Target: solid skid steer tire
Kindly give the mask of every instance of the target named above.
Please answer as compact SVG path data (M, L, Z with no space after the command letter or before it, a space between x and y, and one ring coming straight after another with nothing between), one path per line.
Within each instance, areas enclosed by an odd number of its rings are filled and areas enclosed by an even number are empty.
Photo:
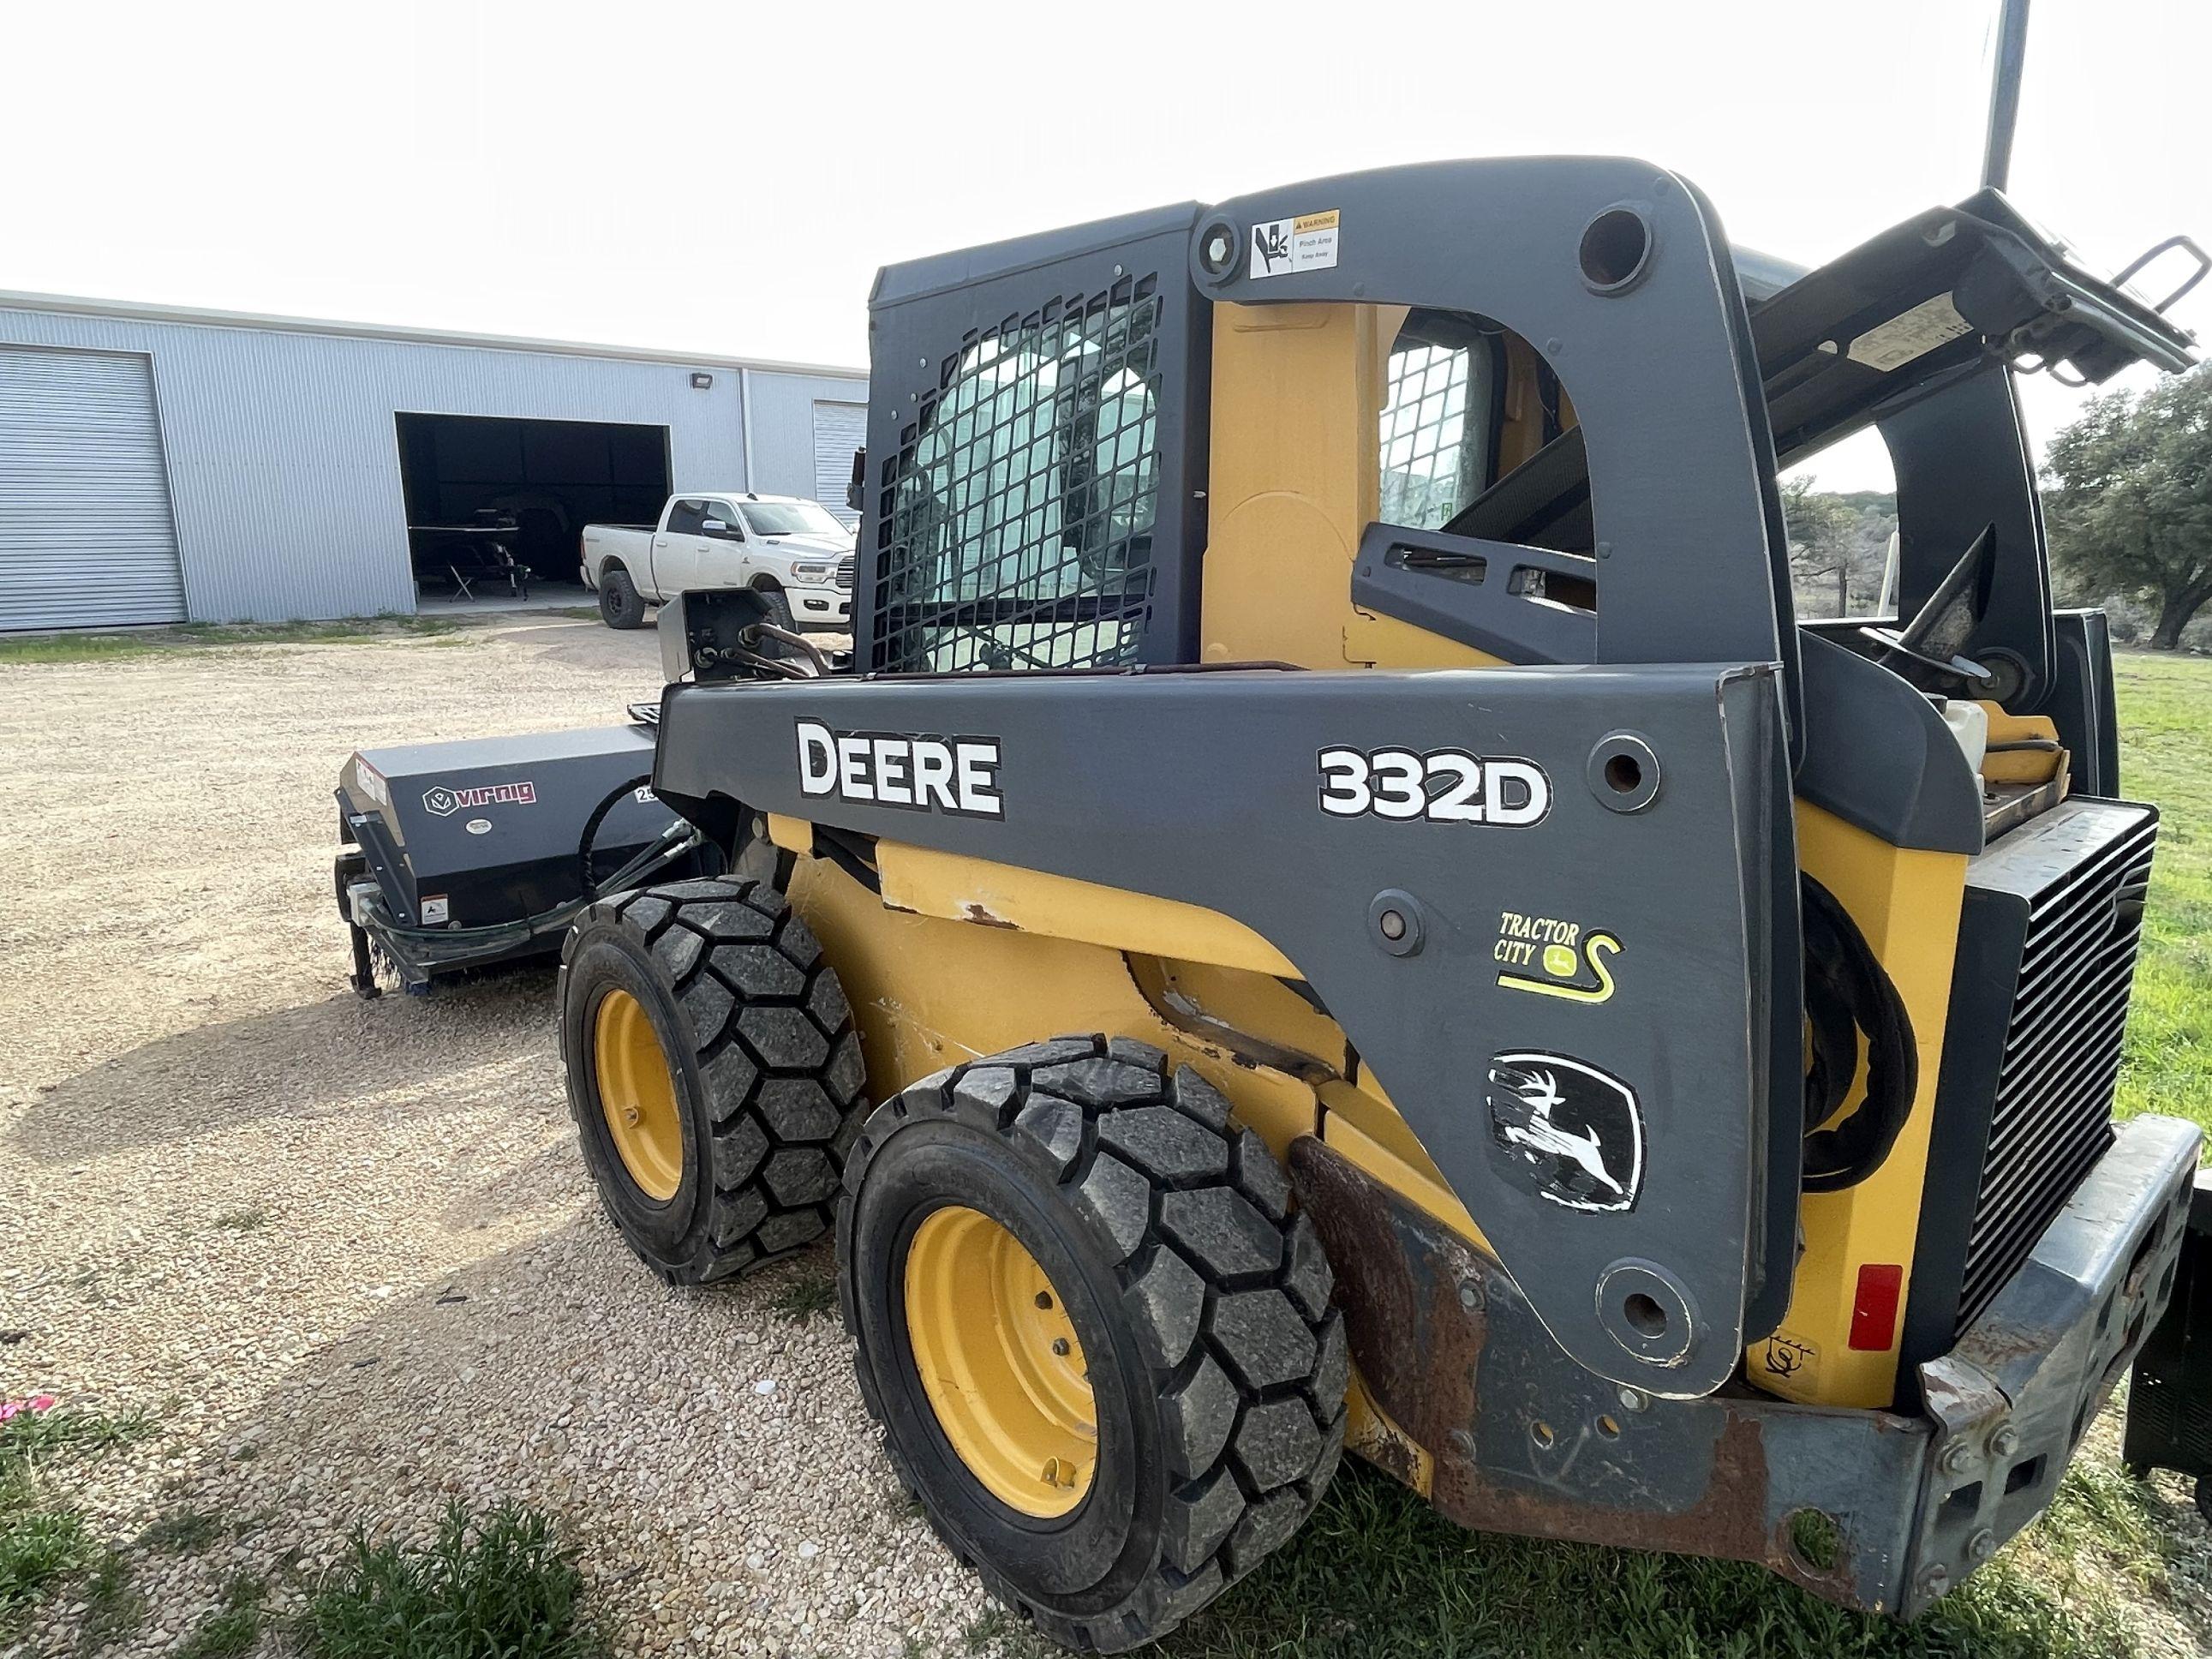
M627 571L617 566L603 571L599 581L599 607L603 620L608 627L617 629L636 629L644 624L647 606Z
M847 1162L838 1224L841 1296L861 1389L897 1474L950 1547L995 1595L1057 1642L1080 1651L1124 1652L1171 1631L1291 1536L1311 1511L1339 1463L1344 1433L1349 1351L1318 1234L1292 1205L1282 1166L1208 1083L1142 1042L1085 1036L1054 1039L973 1061L917 1083L871 1115Z
M695 1285L724 1279L808 1244L830 1227L844 1153L865 1120L864 1067L847 1000L814 935L773 884L757 880L693 880L632 891L597 902L580 915L564 943L557 1000L567 1087L586 1164L609 1216L637 1255L667 1283Z

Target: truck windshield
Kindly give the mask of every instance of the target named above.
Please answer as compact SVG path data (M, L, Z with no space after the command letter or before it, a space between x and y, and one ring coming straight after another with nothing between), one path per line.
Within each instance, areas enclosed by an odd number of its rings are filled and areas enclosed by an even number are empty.
M768 537L800 534L844 535L843 526L824 508L811 501L775 503L748 503L740 507L747 527L752 534Z

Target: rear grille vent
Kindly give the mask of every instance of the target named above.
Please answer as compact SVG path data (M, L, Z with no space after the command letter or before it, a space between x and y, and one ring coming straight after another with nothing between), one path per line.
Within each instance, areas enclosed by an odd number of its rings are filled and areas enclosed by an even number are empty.
M2112 1110L2155 835L2155 817L2146 809L2075 800L2003 837L1984 857L2039 865L2056 853L2065 860L2033 890L2012 890L2027 905L2025 934L1961 1283L1957 1328L1969 1324L2026 1261L2039 1237L2113 1139ZM2034 848L2034 855L2021 861L2008 858L2014 836Z

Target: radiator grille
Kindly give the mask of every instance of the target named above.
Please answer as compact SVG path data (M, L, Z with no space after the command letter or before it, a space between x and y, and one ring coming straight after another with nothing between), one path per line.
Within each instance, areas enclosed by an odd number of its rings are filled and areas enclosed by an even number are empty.
M2030 896L2026 934L1966 1255L1957 1323L1970 1323L2014 1273L2113 1138L2112 1109L2155 834L2155 819L2146 815Z
M849 591L854 586L856 569L856 555L848 553L841 559L836 568L834 584L839 588Z

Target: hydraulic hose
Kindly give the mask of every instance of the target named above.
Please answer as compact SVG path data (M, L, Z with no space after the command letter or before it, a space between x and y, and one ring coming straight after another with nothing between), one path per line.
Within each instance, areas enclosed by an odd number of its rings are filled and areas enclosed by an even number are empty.
M1917 1092L1917 1058L1909 1017L1900 995L1842 905L1820 884L1806 875L1801 878L1805 960L1805 1006L1811 1054L1806 1075L1802 1190L1831 1193L1856 1185L1880 1167L1893 1147ZM1864 1036L1865 1095L1856 1109L1832 1128L1820 1128L1842 1105L1861 1069L1861 1034Z

